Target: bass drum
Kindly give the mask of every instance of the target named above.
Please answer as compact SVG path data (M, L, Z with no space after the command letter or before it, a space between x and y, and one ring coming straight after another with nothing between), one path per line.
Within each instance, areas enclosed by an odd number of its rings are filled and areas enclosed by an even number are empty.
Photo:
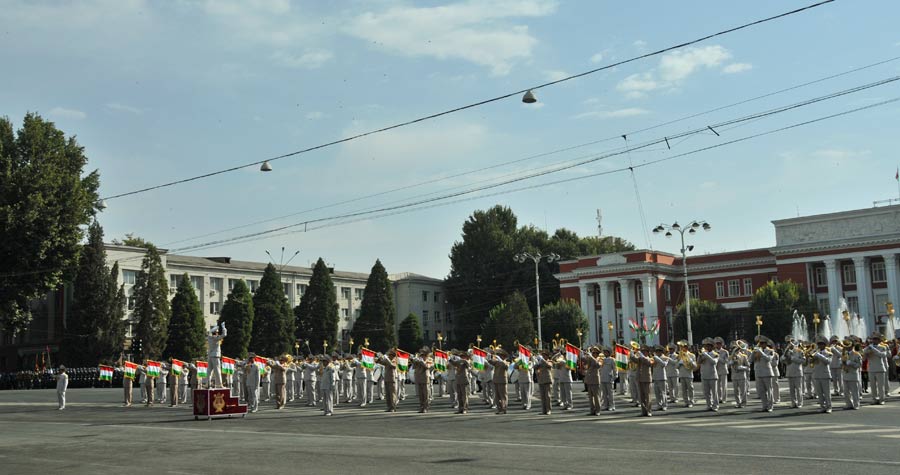
M379 381L383 378L384 369L382 365L379 364L374 367L372 371L373 373L373 381Z

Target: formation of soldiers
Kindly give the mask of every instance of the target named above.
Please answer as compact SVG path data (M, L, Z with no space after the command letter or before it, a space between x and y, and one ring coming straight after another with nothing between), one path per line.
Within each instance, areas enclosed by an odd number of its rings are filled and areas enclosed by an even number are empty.
M574 409L572 387L575 374L583 377L590 415L616 411L616 396L622 396L645 417L679 402L689 409L695 405L694 380L698 372L705 410L717 412L727 400L729 378L736 408L748 407L750 382L754 380L760 411L771 412L780 401L780 384L787 380L790 408L802 408L806 399L816 399L821 411L830 414L834 397L842 397L845 409L858 409L861 403L863 374L869 377L873 404L884 404L891 389L886 375L891 364L900 366L900 356L875 333L865 341L854 336L843 341L818 337L815 342L800 342L788 335L780 352L772 340L758 335L752 347L741 339L726 345L723 338L704 338L701 349L691 352L685 340L672 347L632 344L624 358L613 356L615 349L596 346L580 350L575 371L568 363L563 351L535 351L533 356L496 347L485 350L483 364L477 365L474 350L451 350L445 368L437 372L432 351L426 346L402 362L396 349L377 354L369 365L358 355L321 354L298 357L260 358L253 354L237 362L234 374L223 376L221 383L211 380L213 387L229 387L233 396L248 404L250 412L257 412L261 402L274 401L277 410L297 400L330 416L340 404L353 404L364 407L383 400L386 412L397 412L399 401L406 398L408 382L414 384L420 413L429 412L435 399L447 396L450 408L466 415L471 400L479 393L481 402L503 415L509 410L510 391L521 410L531 410L533 401L540 403L540 414L550 414L554 406L566 411ZM187 363L181 380L173 380L169 364L163 363L160 377L150 379L141 366L139 370L143 401L151 405L154 395L164 403L167 395L171 406L190 399L190 389L204 386L205 381L196 377L196 366ZM153 380L166 381L167 386L153 388Z

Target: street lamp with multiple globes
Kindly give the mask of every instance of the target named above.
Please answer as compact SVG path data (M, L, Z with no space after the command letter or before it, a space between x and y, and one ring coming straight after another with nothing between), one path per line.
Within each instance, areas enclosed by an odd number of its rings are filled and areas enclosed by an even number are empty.
M554 253L543 255L539 253L532 254L527 252L522 252L514 255L514 260L520 264L530 260L534 262L536 289L537 315L537 327L538 336L537 340L538 349L542 351L542 341L541 314L540 300L539 281L539 270L538 265L541 260L545 260L548 264L559 260L560 256Z
M687 259L686 252L693 251L693 245L685 246L685 234L694 235L700 227L705 231L711 230L711 225L705 221L695 221L689 223L685 226L680 226L677 221L671 225L660 224L651 231L656 234L666 230L665 237L670 238L673 236L673 231L679 233L681 238L681 249L683 269L685 300L687 336L689 345L693 345L690 299L690 292L688 282Z

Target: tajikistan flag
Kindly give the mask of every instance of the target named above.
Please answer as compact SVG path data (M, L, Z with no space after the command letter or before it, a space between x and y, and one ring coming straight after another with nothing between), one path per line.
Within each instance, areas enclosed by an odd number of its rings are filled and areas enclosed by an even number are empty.
M138 365L135 363L126 361L124 364L124 377L130 379L134 380L135 378Z
M235 371L235 360L231 358L223 357L221 359L221 370L222 374L229 375L233 375Z
M182 361L175 359L173 359L171 365L171 371L175 374L173 375L179 376L181 375L183 371L183 367L184 363Z
M208 375L208 363L204 361L196 361L195 364L197 371L197 378L206 378Z
M566 355L566 364L569 369L575 370L577 366L577 360L579 356L580 350L576 347L570 344L566 343L565 347Z
M264 375L266 369L267 363L267 359L263 357L255 356L253 361L254 363L257 367L260 374L260 375Z
M519 344L519 349L518 351L519 355L517 359L517 363L520 363L524 368L529 369L530 367L531 359L532 355L529 349Z
M109 366L101 365L99 367L99 380L104 381L111 381L113 374L113 367Z
M434 368L438 371L444 372L447 369L448 355L447 353L440 350L434 350Z
M482 370L485 368L486 360L487 355L485 351L476 347L472 349L473 354L472 359L473 366L475 369Z
M160 376L161 372L161 364L156 361L148 360L147 362L146 369L147 375L151 377L156 377Z
M398 349L396 352L397 357L397 361L398 367L400 371L408 371L409 365L409 353L403 351Z
M630 354L630 349L622 345L616 344L615 351L615 357L616 365L619 370L623 370L627 369L628 362Z
M362 348L360 351L361 359L361 363L363 367L371 369L374 368L375 362L375 353L368 349Z

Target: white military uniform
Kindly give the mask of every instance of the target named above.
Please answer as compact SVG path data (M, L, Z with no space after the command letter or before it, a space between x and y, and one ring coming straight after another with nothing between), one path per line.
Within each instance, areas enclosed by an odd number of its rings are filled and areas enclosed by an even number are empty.
M217 335L212 334L216 328L215 326L211 327L207 334L208 350L208 379L209 383L208 387L213 388L218 388L222 387L221 361L221 350L220 346L222 341L228 334L223 321L220 325L221 329L221 333Z

